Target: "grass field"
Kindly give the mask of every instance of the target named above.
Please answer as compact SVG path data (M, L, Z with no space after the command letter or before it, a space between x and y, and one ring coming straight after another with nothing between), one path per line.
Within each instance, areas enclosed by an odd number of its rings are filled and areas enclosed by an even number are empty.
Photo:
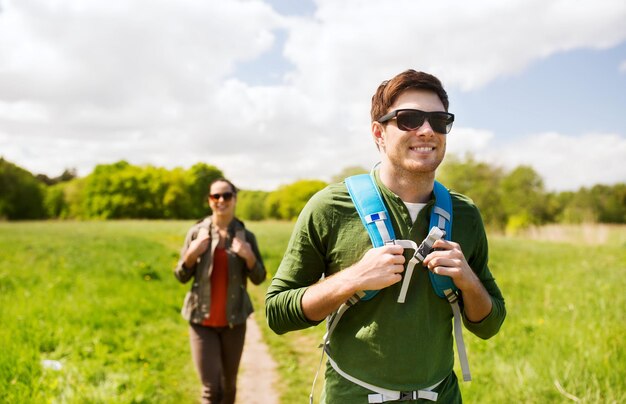
M187 327L177 312L188 285L180 285L171 274L182 240L190 222L174 221L123 221L119 222L46 222L0 223L0 401L10 403L50 402L129 403L166 403L195 402L197 383L188 350ZM461 386L466 403L498 403L507 402L540 403L553 402L626 403L626 296L626 227L612 227L605 243L588 245L576 239L565 242L494 237L490 240L492 269L506 298L508 317L499 335L485 342L465 333L474 382ZM264 326L263 332L281 373L280 389L283 404L305 402L319 358L318 344L324 329L320 327L278 337ZM286 245L292 223L266 222L247 224L256 233L269 271L275 270ZM266 285L251 288L259 322L264 323L263 298ZM58 369L42 366L42 360L53 360Z

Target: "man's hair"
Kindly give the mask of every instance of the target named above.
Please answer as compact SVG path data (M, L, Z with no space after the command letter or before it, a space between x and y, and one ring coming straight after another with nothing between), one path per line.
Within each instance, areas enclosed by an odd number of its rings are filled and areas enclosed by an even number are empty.
M238 190L236 186L229 180L225 178L221 177L212 181L209 185L208 189L209 191L212 186L212 185L218 182L224 182L228 184L231 188L232 192L236 195L238 192Z
M410 69L397 75L391 79L383 81L372 98L371 113L371 118L373 122L382 117L401 94L408 89L416 89L427 90L435 92L443 104L447 112L449 105L448 96L440 80L436 77L430 74L423 72Z

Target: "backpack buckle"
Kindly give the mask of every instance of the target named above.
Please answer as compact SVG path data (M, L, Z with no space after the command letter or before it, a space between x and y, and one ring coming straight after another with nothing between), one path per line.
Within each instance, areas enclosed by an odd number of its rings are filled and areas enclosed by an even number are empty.
M458 293L451 289L448 289L444 291L445 296L449 303L452 304L456 303L459 299L459 297Z
M417 399L416 395L414 391L400 391L400 396L398 400L396 401L409 401Z

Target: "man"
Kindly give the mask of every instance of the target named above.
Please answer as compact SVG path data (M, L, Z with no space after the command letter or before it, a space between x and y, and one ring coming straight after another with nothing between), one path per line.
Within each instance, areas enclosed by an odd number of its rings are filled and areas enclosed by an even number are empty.
M461 397L453 365L452 309L450 303L434 294L427 271L416 269L411 279L405 304L397 302L407 260L400 245L389 245L373 248L344 183L330 185L315 195L304 208L296 224L286 252L266 296L266 311L270 327L278 334L315 325L334 312L359 290L381 290L372 300L361 301L345 312L330 337L329 351L344 375L327 364L324 398L327 403L363 403L384 401L384 397L362 384L400 392L405 402L417 402L418 392L436 392L438 403L461 403ZM380 85L372 99L371 114L371 133L380 153L381 165L373 175L392 220L396 239L414 240L418 245L427 235L430 215L434 202L433 192L435 172L445 156L447 134L455 117L448 113L448 97L439 80L430 74L408 70ZM467 197L451 191L453 210L452 241L438 240L423 263L425 268L437 274L451 277L460 292L463 321L467 329L481 338L489 338L497 333L506 315L503 297L487 265L488 251L487 240L479 211Z

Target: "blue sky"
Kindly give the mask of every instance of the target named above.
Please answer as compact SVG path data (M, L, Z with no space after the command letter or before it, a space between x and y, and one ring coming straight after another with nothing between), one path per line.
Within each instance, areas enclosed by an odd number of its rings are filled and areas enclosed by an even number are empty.
M467 92L454 90L450 96L456 100L455 105L461 109L458 123L470 126L486 126L505 137L518 136L539 131L563 131L575 136L594 131L624 133L626 126L626 71L620 71L618 66L626 60L626 41L614 47L605 50L581 49L556 54L536 62L518 74L498 79L478 90Z
M452 112L458 117L448 139L448 152L459 155L472 154L475 158L509 169L521 164L532 166L543 178L549 190L572 190L598 183L626 182L626 3L621 0L580 0L568 1L512 0L507 2L446 0L439 2L391 0L382 4L376 0L300 1L224 0L220 2L129 0L121 3L101 0L0 0L0 155L34 172L54 176L73 166L84 176L96 166L124 159L134 164L188 167L200 161L216 165L241 188L270 190L302 178L328 179L348 165L371 166L379 159L369 133L369 100L379 83L410 67L440 76L450 95Z

